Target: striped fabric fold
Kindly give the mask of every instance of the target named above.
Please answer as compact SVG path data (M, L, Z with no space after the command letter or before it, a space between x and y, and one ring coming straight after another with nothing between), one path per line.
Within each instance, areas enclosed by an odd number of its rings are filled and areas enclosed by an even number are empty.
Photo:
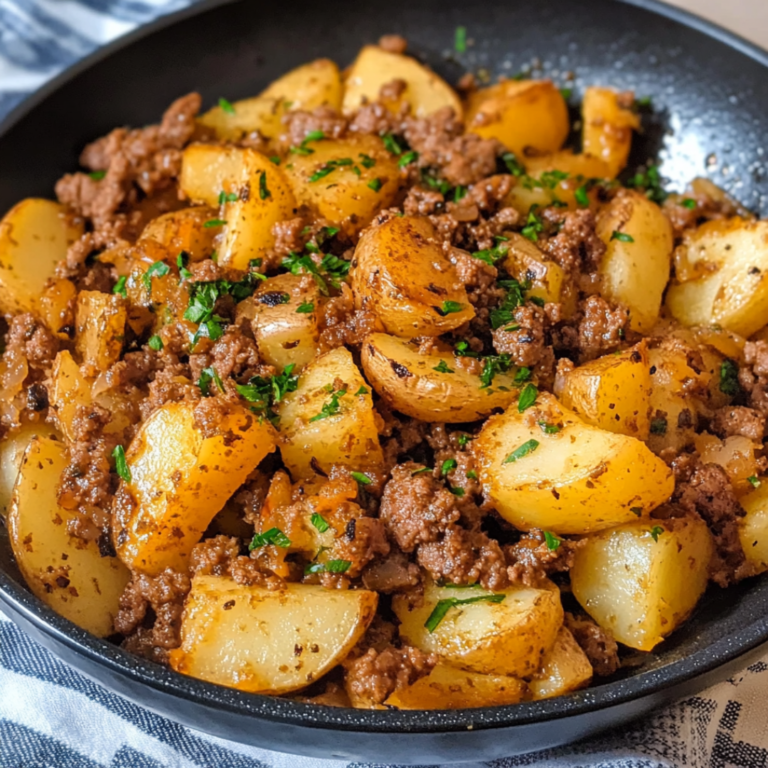
M235 744L191 730L116 696L65 665L25 635L0 613L0 768L394 768L398 767L298 757ZM594 768L768 768L768 719L765 715L768 669L768 658L715 688L663 710L653 718L606 737L559 750L471 765L465 768L489 768L590 766ZM0 118L34 89L89 52L138 25L190 4L190 0L0 0Z

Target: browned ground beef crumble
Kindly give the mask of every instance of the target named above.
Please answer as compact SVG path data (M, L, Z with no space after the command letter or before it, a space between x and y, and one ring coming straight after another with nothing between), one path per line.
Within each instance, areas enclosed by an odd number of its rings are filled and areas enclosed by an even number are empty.
M329 136L392 133L418 154L418 161L402 169L404 187L397 207L380 215L381 222L398 212L429 217L475 308L477 316L454 336L476 353L506 355L514 364L532 368L545 388L576 365L633 344L628 310L599 296L598 266L605 251L590 210L543 209L539 248L564 269L577 310L566 320L560 304L525 304L514 309L512 323L492 329L490 315L504 299L499 269L469 254L493 247L497 236L521 229L519 212L503 204L513 181L499 160L506 150L497 142L467 133L450 108L424 118L394 114L374 101L347 118L326 107L285 117L283 144L298 145L314 130ZM308 516L325 499L336 499L334 515L346 532L334 546L333 555L352 564L346 574L320 574L323 586L342 589L361 584L384 595L405 594L418 601L424 574L444 583L479 584L493 591L517 584L534 586L555 573L566 579L580 541L563 537L560 547L552 551L538 528L521 535L499 517L485 498L467 445L478 426L427 424L395 412L376 400L385 471L363 490L338 466L310 496L295 490L281 513L287 522ZM235 323L235 304L224 299L215 310L229 322L221 338L190 355L188 334L181 326L169 328L162 350L149 348L138 308L120 360L102 375L104 387L123 394L133 409L132 425L106 432L114 415L102 404L77 410L66 470L59 485L60 504L81 514L71 533L98 542L111 555L111 508L118 481L111 455L115 445L129 443L138 423L166 402L196 401L196 425L213 433L231 403L239 401L233 384L276 373L262 358L248 323ZM135 130L120 128L84 148L80 163L90 171L105 171L102 181L80 172L64 176L55 187L58 199L89 224L86 233L71 248L57 275L78 288L112 293L117 271L92 257L108 248L133 248L144 225L155 216L187 205L178 187L182 149L193 140L213 140L195 121L202 101L194 92L173 102L159 125ZM270 477L282 470L274 456L269 471L257 470L230 500L239 528L216 521L192 554L189 574L167 570L154 578L135 573L122 598L115 626L126 648L161 663L178 644L182 605L194 574L227 575L239 583L276 589L303 576L296 563L280 561L272 546L248 552L247 545L265 502ZM658 517L701 517L717 541L710 579L722 587L749 575L735 526L744 512L722 467L701 462L691 446L663 454L675 472L676 488L671 501L656 513ZM365 639L345 663L348 692L361 700L380 705L391 693L429 673L437 658L399 643L394 626L379 616ZM25 359L29 367L22 416L29 421L45 418L48 406L47 377L58 350L74 348L66 321L57 337L30 313L8 319L5 348ZM737 404L712 409L709 430L720 437L743 436L762 443L768 414L768 342L749 341L737 376L742 391ZM321 310L321 351L345 345L357 354L363 338L376 328L376 317L356 306L346 283L327 300ZM301 250L327 224L301 209L294 218L275 224L276 245L261 267L268 274L278 273L283 257ZM611 636L590 620L567 615L567 625L600 676L613 674L619 666L618 646ZM734 213L702 191L696 212L678 205L667 205L677 236L699 221ZM243 275L207 259L189 265L195 280L238 279ZM422 181L422 169L468 192L458 203ZM212 365L225 382L224 391L204 398L195 382ZM333 680L324 694L311 700L332 704L345 702ZM385 50L403 52L407 42L395 34L380 41ZM458 365L479 374L483 363L470 356L457 359ZM355 242L347 237L336 249L341 257L351 259ZM397 97L404 83L386 84L383 97ZM700 355L691 348L688 361L695 370L704 368ZM242 144L264 147L259 136L250 136ZM421 351L429 352L435 340L422 339ZM678 345L677 339L655 339L650 343ZM694 427L692 412L687 410L680 418ZM691 383L690 396L706 396ZM623 193L604 188L604 196Z

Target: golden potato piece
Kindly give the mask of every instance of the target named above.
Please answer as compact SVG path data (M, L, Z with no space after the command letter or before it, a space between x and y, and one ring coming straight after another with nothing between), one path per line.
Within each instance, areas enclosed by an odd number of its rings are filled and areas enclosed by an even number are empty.
M279 409L280 418L279 429L282 437L280 448L283 460L294 480L315 477L315 465L328 473L334 464L340 464L359 471L381 468L383 460L370 391L347 349L341 346L317 358L306 367L299 379L297 390L286 395ZM337 380L343 383L343 389L333 389Z
M141 240L151 239L161 244L170 254L175 255L183 251L187 253L192 263L210 257L215 248L216 229L204 226L206 222L217 218L218 214L216 209L206 206L197 206L163 214L150 221L141 233Z
M125 328L127 317L127 310L123 297L113 294L107 294L97 291L82 291L77 295L75 338L75 347L84 364L93 370L94 374L99 371L106 371L111 365L119 360L125 338Z
M606 355L569 371L563 378L562 387L557 393L563 405L576 413L586 422L605 430L646 440L650 432L650 420L649 416L651 389L650 367L647 346L644 342L618 355Z
M747 515L739 521L739 534L741 545L747 561L757 574L768 570L768 482L762 481L759 487L739 499Z
M233 186L240 191L237 201L226 203L223 208L223 218L226 223L218 257L218 264L247 271L251 260L262 259L275 244L276 238L273 228L275 224L293 218L296 213L296 203L289 183L281 170L265 156L251 150L243 150L241 172Z
M583 152L602 160L608 165L609 171L608 178L615 178L626 165L631 147L633 130L640 130L640 117L631 110L621 105L620 94L607 88L591 87L586 89L582 107L583 125Z
M240 585L228 578L213 576L196 576L185 604L181 628L181 647L170 651L169 663L174 670L204 680L250 692L280 694L299 689L319 679L345 658L365 632L376 611L378 594L364 590L332 590L317 586L289 583L281 590L269 590L261 587Z
M466 122L467 130L484 138L495 138L516 155L523 157L529 153L552 153L559 150L567 137L570 129L567 105L558 88L550 80L530 81L507 80L475 91L468 96Z
M597 234L605 242L607 249L600 267L603 295L627 307L630 312L630 329L645 334L649 333L658 319L664 291L669 280L673 240L672 227L667 217L657 205L637 191L623 190L599 213L597 224Z
M593 670L591 663L568 629L562 626L554 644L545 654L540 668L528 685L534 700L550 698L568 693L588 685L592 678Z
M240 304L237 317L247 317L250 322L262 359L282 372L291 363L297 373L317 355L319 338L318 315L320 308L320 292L316 284L310 277L282 274L265 280L253 296Z
M405 81L407 87L399 99L386 105L394 112L398 112L402 104L409 104L412 114L417 117L425 117L445 107L451 107L460 120L463 113L461 102L454 90L436 74L409 56L387 52L377 46L368 45L362 48L345 77L342 107L344 114L350 114L366 103L378 101L381 87L397 79Z
M672 283L667 293L667 306L672 315L685 326L716 325L746 337L758 331L768 323L768 221L750 221L737 217L732 219L710 221L685 235L682 243L675 251L676 280Z
M245 408L232 406L212 433L208 426L205 433L195 420L195 403L181 402L164 404L144 422L126 453L130 481L123 479L116 494L113 515L113 529L118 556L131 568L155 576L167 567L185 571L190 552L213 518L264 457L275 448L275 434L270 424L259 420Z
M490 387L483 387L480 377L459 367L451 351L434 351L429 354L420 354L417 346L407 340L381 333L374 333L367 337L362 345L361 356L364 373L374 388L392 408L420 420L458 423L475 421L489 415L495 408L505 408L518 399L519 387L514 381L515 369L495 376Z
M13 490L25 452L33 438L39 437L57 440L58 436L55 429L42 421L41 423L29 423L22 426L17 430L5 436L0 443L0 519L4 519L7 515L11 502Z
M53 277L55 265L66 256L67 249L82 236L84 230L83 221L68 214L64 206L44 199L28 198L15 205L0 221L0 312L15 313L37 310L47 280Z
M283 167L298 204L307 205L316 215L351 236L359 232L372 221L376 214L392 205L399 189L400 175L396 158L384 148L383 142L376 136L355 136L343 139L311 142L312 154L292 156L290 162Z
M457 709L507 705L518 703L523 700L527 692L527 685L517 678L508 676L477 674L442 664L437 664L428 676L422 678L413 684L395 691L385 702L386 706L407 710Z
M237 142L254 131L269 139L277 138L285 129L281 118L293 110L311 111L320 106L326 105L336 109L340 108L342 96L342 86L340 73L336 64L328 59L319 59L289 72L272 83L258 96L237 101L228 106L217 105L200 117L199 122L203 125L214 129L219 139Z
M636 649L649 651L671 633L688 617L706 588L708 581L708 568L714 549L711 535L705 523L699 518L686 518L675 520L639 520L589 536L585 545L577 550L570 574L573 593L582 606L600 626L609 631L617 641Z
M23 457L15 487L8 522L11 544L20 570L32 592L55 611L84 629L100 637L105 637L113 633L113 622L118 610L118 601L130 577L128 570L116 557L101 557L97 540L87 541L68 535L67 524L79 516L79 512L62 509L57 502L57 490L61 474L67 465L64 445L52 439L36 436L32 440Z
M49 390L49 401L51 414L56 425L69 442L75 442L75 435L73 423L78 407L82 406L87 407L92 405L91 384L82 374L79 367L72 357L70 351L64 350L59 352L54 362Z
M508 251L502 263L503 268L522 284L530 284L526 295L540 299L548 303L570 303L571 292L564 269L558 264L550 259L531 241L518 233L507 233L507 241L502 244Z
M52 333L62 340L71 340L68 331L74 325L76 301L78 292L74 283L67 279L59 279L49 282L40 298L37 310L45 323Z
M748 438L740 435L729 436L723 440L705 432L695 436L694 444L699 454L700 461L704 464L717 464L725 470L736 492L741 493L751 491L753 487L749 480L759 473L755 452L762 449L762 445L758 445Z
M481 482L501 515L520 530L539 528L563 534L582 534L607 528L634 519L637 514L649 512L669 498L674 488L674 479L668 467L637 439L599 429L582 421L576 414L560 405L551 394L540 392L535 406L522 413L514 405L503 414L490 417L472 446Z
M357 308L363 307L375 313L387 332L405 338L421 336L437 336L455 329L474 317L475 313L455 268L435 241L436 233L431 223L425 218L404 216L393 218L378 227L369 228L360 239L356 248L350 275Z
M563 621L563 612L558 588L549 583L539 588L515 586L496 592L490 592L480 587L456 588L442 587L430 582L425 587L423 602L414 608L407 596L399 594L393 598L393 609L401 623L399 629L403 641L424 651L436 653L449 665L484 674L524 677L532 674L540 667L544 654L553 644ZM440 612L447 607L447 613L434 627L434 611ZM451 607L446 606L445 601L460 601Z

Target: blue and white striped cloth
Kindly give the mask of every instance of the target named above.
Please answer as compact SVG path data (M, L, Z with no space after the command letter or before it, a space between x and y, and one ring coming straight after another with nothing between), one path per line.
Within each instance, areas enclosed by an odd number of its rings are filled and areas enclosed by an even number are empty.
M377 768L348 762L295 757L242 746L198 733L145 710L109 692L64 665L20 631L0 613L0 768ZM644 768L768 768L768 658L706 693L674 705L647 721L596 741L545 753L474 764L474 768L551 767ZM190 0L0 0L0 117L53 75L100 45L160 15L189 4Z

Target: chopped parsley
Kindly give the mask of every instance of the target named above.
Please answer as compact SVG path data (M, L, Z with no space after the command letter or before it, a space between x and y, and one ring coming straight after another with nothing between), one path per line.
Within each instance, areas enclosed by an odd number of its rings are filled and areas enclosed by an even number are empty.
M447 181L440 179L429 173L426 169L422 169L421 174L421 178L423 183L444 196L448 195L451 189L451 185Z
M511 152L507 152L500 156L510 174L519 177L525 175L525 171L524 166L520 163L515 154Z
M360 472L354 471L350 473L352 478L358 483L362 485L369 485L373 482L368 476Z
M646 96L635 99L635 106L642 108L647 108L652 106L652 96Z
M117 445L112 452L112 456L115 461L116 472L123 481L127 483L131 483L132 479L130 468L128 466L124 449L122 445Z
M291 541L279 528L273 527L265 532L255 534L249 545L249 550L253 550L260 547L268 545L274 545L283 548L289 548L291 545Z
M270 156L268 159L274 164L278 166L281 164L281 158L278 156Z
M529 383L526 384L521 393L518 402L518 412L522 413L535 404L538 393L538 389L534 384Z
M286 367L282 373L272 377L265 377L257 376L251 378L248 384L243 385L237 384L236 388L238 393L251 404L251 410L256 413L265 415L274 424L278 418L272 407L281 401L287 393L296 391L298 384L298 375L292 374L296 364L292 363Z
M472 436L465 434L460 434L457 439L458 444L460 448L467 446L468 442L474 439Z
M505 599L506 595L502 594L492 594L488 595L482 595L474 597L462 599L458 598L449 598L439 600L424 625L430 634L434 632L450 610L450 609L458 606L481 602L500 603Z
M442 463L441 470L441 476L444 477L451 471L455 469L458 465L457 459L447 459Z
M753 488L759 488L761 485L761 481L754 475L747 478L748 482L752 485Z
M106 175L107 171L105 170L99 170L88 173L88 176L92 179L98 181L104 179Z
M590 203L587 187L586 185L581 185L583 186L578 187L575 193L575 198L577 203L582 207L588 207Z
M329 523L325 519L321 514L317 513L312 513L310 520L313 526L321 533L326 532L330 527Z
M564 100L568 101L571 97L573 93L573 89L571 88L562 88L561 87L560 92Z
M355 396L357 396L369 394L369 390L365 386L361 385L357 391L355 392Z
M500 373L504 373L508 372L512 364L510 356L505 353L495 356L485 357L483 370L480 375L481 389L490 387L495 376Z
M323 295L329 295L328 283L335 288L339 288L342 279L348 275L351 263L332 254L326 254L321 261L319 267L308 254L298 254L292 251L282 262L282 266L290 271L293 275L298 275L304 272L311 275ZM339 230L333 230L335 234Z
M169 273L170 269L166 263L161 261L158 261L151 265L147 270L142 277L142 282L148 293L151 293L151 281L152 277L163 277Z
M461 312L463 308L462 304L455 301L447 300L442 303L441 307L436 311L442 316L446 316L449 314Z
M469 348L469 343L463 340L456 343L454 347L454 354L459 357L467 357L478 358L479 354Z
M651 420L650 429L651 434L660 435L666 434L668 425L666 418L657 418Z
M428 473L433 471L431 468L427 467L423 467L416 470L412 471L411 476L413 477L421 474Z
M225 387L217 371L212 366L202 370L197 383L202 394L206 397L210 396L210 384L213 381L221 392L225 392Z
M690 198L686 198L682 200L681 205L687 209L692 210L697 207L697 201Z
M220 206L226 203L232 203L238 201L238 194L234 192L228 193L226 191L222 190L219 195L218 199L218 203Z
M477 480L478 478L477 472L473 469L466 472L466 478L468 479Z
M383 183L380 178L374 178L368 182L367 186L374 191L378 193L382 189Z
M189 280L192 278L192 274L187 267L187 264L189 260L189 254L182 250L177 257L177 266L179 270L180 276L184 280Z
M155 351L159 351L163 349L163 341L159 335L154 335L150 337L147 343L150 348Z
M471 253L472 256L481 260L493 266L505 257L509 251L508 247L502 244L498 244L491 248Z
M220 219L211 219L204 222L203 227L206 228L212 228L224 226L227 221Z
M547 422L542 420L537 422L538 425L542 430L545 434L556 434L563 430L561 426L555 424L551 424Z
M513 311L525 303L525 286L521 285L518 280L512 279L507 280L499 281L500 286L507 289L507 293L499 307L492 309L489 316L492 328L496 330L513 322L514 318Z
M386 149L392 154L397 155L401 155L403 152L403 150L393 134L389 133L385 133L382 137L383 142Z
M530 439L517 448L516 450L509 454L503 462L502 464L513 463L521 459L535 451L539 447L540 443L534 439Z
M309 177L308 181L312 183L316 182L326 177L335 170L341 167L352 166L354 161L350 158L339 158L341 159L327 161Z
M462 497L465 495L465 491L463 488L459 487L453 487L449 486L448 489L452 494L458 497Z
M402 155L398 160L398 166L402 168L414 162L418 159L419 155L417 151L410 150Z
M120 276L117 281L113 289L113 294L120 295L127 299L127 288L126 290L127 276Z
M324 572L338 574L345 573L352 565L351 561L337 559L327 561L324 563L312 563L306 566L304 572L306 574L312 574Z
M264 200L272 196L271 192L268 188L267 183L267 178L266 171L262 171L260 174L259 183L259 191L260 199Z
M434 371L442 373L454 373L454 370L450 368L447 364L445 360L441 360L437 366L433 368Z
M627 187L642 188L649 199L659 204L664 202L669 194L663 189L661 177L657 166L649 165L646 171L637 173L629 180L625 183Z
M310 418L309 422L314 422L325 419L331 416L338 414L340 410L340 400L347 392L345 388L332 393L330 400L322 406L320 413Z
M539 180L542 185L548 189L553 190L563 181L569 178L569 173L557 170L552 170L550 171L545 171L540 175Z
M457 26L455 32L455 38L454 45L456 53L465 53L467 48L467 38L466 27L462 26Z
M226 99L222 97L220 98L218 103L220 108L226 113L232 115L236 114L235 108L231 102Z
M654 541L657 542L660 535L664 533L664 528L660 526L654 526L649 532Z
M312 154L315 150L307 146L310 142L319 141L325 138L325 133L321 130L310 131L299 146L291 146L288 151L293 154L306 155Z
M720 391L729 396L736 396L742 391L738 379L738 366L732 359L726 359L721 363L720 370L720 376L719 387Z
M520 385L526 382L531 378L532 374L532 370L529 368L523 366L518 369L516 373L513 381L515 385Z
M634 238L629 234L614 230L612 233L610 240L612 241L615 240L625 243L635 243Z
M562 540L550 532L548 531L544 531L544 535L547 548L551 551L555 551L561 546Z
M543 231L543 222L536 212L538 206L532 206L527 218L526 224L521 231L522 235L533 242L537 242L539 234Z
M376 160L368 155L364 153L359 153L360 163L364 168L369 169L376 165Z

